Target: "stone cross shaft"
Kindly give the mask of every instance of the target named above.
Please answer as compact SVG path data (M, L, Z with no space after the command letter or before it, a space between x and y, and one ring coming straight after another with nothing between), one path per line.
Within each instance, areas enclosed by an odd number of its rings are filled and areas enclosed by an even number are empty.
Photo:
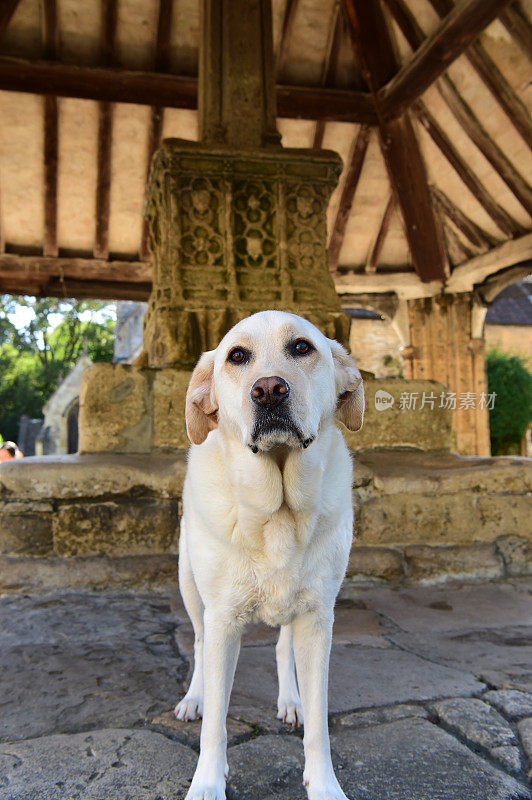
M298 313L316 324L325 334L347 343L350 319L342 311L328 267L326 214L329 198L342 169L339 155L325 150L282 149L275 123L275 92L270 0L203 0L203 34L200 55L200 143L168 138L164 141L153 162L147 200L147 210L154 267L153 287L144 329L144 346L150 367L192 368L203 350L214 348L234 323L256 311L272 308Z

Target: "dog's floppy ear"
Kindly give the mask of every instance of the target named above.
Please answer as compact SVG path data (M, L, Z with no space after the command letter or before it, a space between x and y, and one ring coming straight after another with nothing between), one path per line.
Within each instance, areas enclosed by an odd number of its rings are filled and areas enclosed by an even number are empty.
M185 410L185 418L188 437L193 444L201 444L206 438L209 432L217 427L218 421L217 415L218 409L215 396L213 382L214 360L215 350L203 353L192 374L186 395Z
M341 344L334 340L330 340L331 349L336 373L337 405L336 418L344 424L350 431L357 431L362 427L365 407L363 382L360 373L354 361Z

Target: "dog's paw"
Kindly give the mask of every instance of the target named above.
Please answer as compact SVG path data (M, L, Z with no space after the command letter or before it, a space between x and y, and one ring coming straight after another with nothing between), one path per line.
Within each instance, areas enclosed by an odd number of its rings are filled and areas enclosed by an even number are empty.
M348 800L348 799L335 778L325 784L319 785L314 783L310 784L304 781L307 790L308 800Z
M282 700L284 699L279 698L278 703L278 708L277 719L294 727L295 726L300 727L303 723L303 713L301 703L299 699Z
M174 710L174 713L177 719L181 721L193 721L202 717L202 713L203 709L202 704L202 699L197 697L193 697L186 694L184 698L177 704Z
M185 800L226 800L225 787L223 784L210 785L210 786L200 784L196 784L193 782L186 796Z

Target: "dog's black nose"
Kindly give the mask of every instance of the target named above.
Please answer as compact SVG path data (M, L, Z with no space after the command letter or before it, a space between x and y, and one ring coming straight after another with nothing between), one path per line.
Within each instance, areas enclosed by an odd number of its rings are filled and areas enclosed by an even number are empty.
M276 376L264 377L257 380L254 384L251 390L251 396L254 402L261 407L270 409L277 406L289 397L290 391L290 387L286 381L280 377Z

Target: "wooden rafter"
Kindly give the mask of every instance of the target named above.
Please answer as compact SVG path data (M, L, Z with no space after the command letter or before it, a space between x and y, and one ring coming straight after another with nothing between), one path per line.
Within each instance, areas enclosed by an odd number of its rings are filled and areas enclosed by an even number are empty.
M396 118L388 119L381 109L381 90L397 72L398 67L390 32L380 3L368 3L364 0L343 0L349 22L353 43L367 83L373 95L379 124L381 148L392 188L401 210L414 268L423 281L444 280L447 269L447 264L441 228L433 207L425 166L409 113L405 112Z
M465 53L468 60L500 106L529 147L532 147L532 124L528 110L521 101L480 42L476 40ZM412 16L411 12L405 7L404 0L386 0L395 16L395 11L391 8L392 4L403 7L403 19L401 20L396 16L397 21L412 47L417 48L423 39L423 32L419 30L412 35L412 20L404 27L404 17ZM452 0L430 0L431 4L437 13L442 17L449 13L453 6Z
M298 0L286 0L285 10L284 14L276 66L276 70L277 76L281 79L285 69L288 53L291 35L293 29Z
M336 271L346 227L351 208L363 165L371 132L370 128L366 126L361 126L355 140L351 157L346 173L342 192L328 247L330 267L331 271Z
M502 23L513 37L529 60L532 61L532 27L526 15L523 11L519 3L514 1L511 6L504 10L500 17Z
M321 86L328 86L333 79L337 69L339 49L343 30L343 20L342 7L339 2L336 2L333 11L332 19L330 27L326 54L321 79ZM313 143L313 148L319 149L322 145L325 131L325 120L318 120L316 124Z
M437 83L437 87L452 112L462 127L468 135L529 214L532 215L532 189L498 146L489 135L464 99L461 96L448 76L444 75Z
M169 69L170 59L170 52L173 0L159 0L159 6L155 61L154 66L156 71L164 72ZM152 106L150 116L150 125L149 129L146 176L148 182L153 157L161 142L164 122L164 106ZM139 253L142 259L149 258L148 240L149 228L146 218L143 218L141 241Z
M510 0L466 0L452 7L452 11L445 17L433 35L424 41L414 54L413 58L388 82L386 86L382 85L379 95L381 110L384 117L395 116L414 102L473 42L485 27L499 15L508 4Z
M442 190L435 186L432 186L432 193L438 205L443 212L464 235L472 245L483 250L496 246L497 240L466 216L452 201Z
M58 250L57 232L58 182L58 151L59 147L58 132L58 116L57 97L50 95L45 95L43 99L44 129L44 145L43 156L44 178L44 223L43 252L44 256L57 256ZM42 53L45 58L52 59L57 57L59 39L56 0L42 0Z
M365 267L365 273L371 273L376 272L382 250L396 205L395 197L392 192L389 198L384 211L375 241L371 247Z
M73 65L47 61L31 61L0 56L0 90L40 94L52 93L57 96L80 98L109 102L132 103L139 105L154 105L172 108L197 109L198 84L196 79L165 74ZM375 125L376 117L371 96L365 92L317 87L281 86L277 87L277 102L278 116L314 120L321 119Z
M419 101L414 105L414 110L419 120L437 146L472 194L501 231L508 237L512 237L518 233L524 233L523 229L492 197L466 161L462 158L445 132L423 104Z
M111 179L111 159L113 124L113 104L104 100L99 106L98 149L97 164L96 211L94 255L97 258L109 258L109 231L110 209ZM102 0L102 35L100 44L102 62L108 66L112 66L115 62L115 45L117 21L117 0Z
M0 6L0 39L1 39L10 21L20 2L20 0L3 0Z

